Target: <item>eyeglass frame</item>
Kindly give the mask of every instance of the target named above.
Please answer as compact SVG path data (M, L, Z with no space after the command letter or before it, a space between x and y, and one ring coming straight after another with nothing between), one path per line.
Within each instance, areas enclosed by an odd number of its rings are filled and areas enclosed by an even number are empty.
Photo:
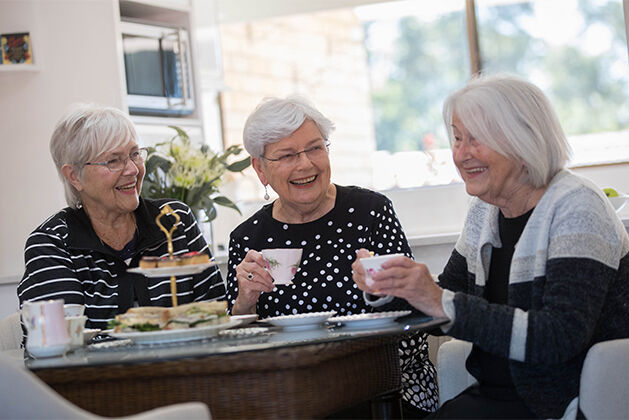
M314 150L318 145L316 146L311 146L298 152L291 153L287 153L282 156L278 158L270 158L263 156L265 155L259 156L263 159L272 162L278 162L281 164L283 159L287 159L294 158L299 159L299 155L305 154L308 159L312 161L308 155L308 153ZM323 142L325 148L325 152L329 154L330 141L326 139ZM295 159L295 164L297 161Z
M136 166L141 163L145 162L148 157L149 152L147 147L142 147L131 153L123 160L123 164L121 168L116 170L112 169L108 166L111 162L122 158L117 158L102 162L88 162L84 163L84 166L90 165L94 165L106 167L110 172L119 172L123 171L127 164L130 159ZM130 155L138 153L139 160L134 160ZM143 152L147 157L142 157Z

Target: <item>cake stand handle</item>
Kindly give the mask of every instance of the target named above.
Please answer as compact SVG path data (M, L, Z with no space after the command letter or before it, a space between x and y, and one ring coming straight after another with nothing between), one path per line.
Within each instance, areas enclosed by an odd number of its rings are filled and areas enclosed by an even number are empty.
M173 275L171 275L170 280L171 291L172 299L172 306L174 307L178 306L177 299L177 294L176 277Z
M158 226L165 234L167 239L167 243L169 255L169 259L173 259L173 254L174 250L172 240L172 234L176 229L180 219L179 215L174 212L170 206L166 204L158 215L155 220ZM176 279L174 275L170 277L172 301L173 308L177 306L177 292ZM170 229L166 229L162 224L160 218L166 215L170 215L175 218L175 222Z

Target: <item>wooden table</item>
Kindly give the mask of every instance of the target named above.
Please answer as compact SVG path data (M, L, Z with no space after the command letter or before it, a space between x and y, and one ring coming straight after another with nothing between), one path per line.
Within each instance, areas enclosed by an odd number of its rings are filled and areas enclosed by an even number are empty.
M423 318L396 323L376 331L345 331L339 328L289 333L278 330L254 338L216 339L176 345L152 346L129 346L115 350L95 351L84 349L64 357L27 361L27 366L49 385L68 400L89 411L104 416L123 416L170 404L189 401L203 401L209 405L213 419L242 418L321 418L358 403L396 392L401 385L397 341L402 332L429 329L446 321Z

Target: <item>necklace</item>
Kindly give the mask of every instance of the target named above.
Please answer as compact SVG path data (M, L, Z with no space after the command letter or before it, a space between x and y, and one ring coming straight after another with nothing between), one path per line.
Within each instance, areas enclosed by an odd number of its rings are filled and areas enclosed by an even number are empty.
M132 234L130 238L128 238L128 233L124 235L124 240L121 242L115 233L110 239L107 234L103 233L98 233L93 224L94 230L101 244L102 245L111 248L115 250L122 250L132 240L138 230L135 214L131 213L132 221L133 225ZM116 246L109 245L110 243L116 245Z

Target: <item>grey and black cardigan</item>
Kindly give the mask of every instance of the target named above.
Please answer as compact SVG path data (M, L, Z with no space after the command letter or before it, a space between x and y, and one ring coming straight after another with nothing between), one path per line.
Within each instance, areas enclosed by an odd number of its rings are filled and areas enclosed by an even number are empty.
M137 228L135 249L130 260L124 261L100 241L83 209L66 208L51 217L29 235L25 248L25 271L17 290L20 306L26 300L63 299L67 303L77 303L86 305L87 327L104 329L116 314L124 312L137 301L141 306L172 306L172 298L169 277L150 278L127 272L128 267L135 267L142 256L168 256L166 236L156 225L155 218L167 203L181 217L173 234L174 255L195 251L211 254L188 206L178 201L167 199L154 200L141 198L139 206L135 211ZM198 274L177 277L177 297L180 304L194 301L224 299L225 287L216 265ZM168 216L159 220L170 230L174 221L174 217Z
M527 406L541 418L560 418L569 403L578 395L580 373L587 350L596 342L629 336L629 239L624 227L600 189L590 182L564 169L556 175L533 212L515 248L510 271L507 305L491 304L482 297L489 270L492 248L501 246L498 230L498 208L475 198L472 202L463 231L438 282L446 291L443 301L445 311L454 318L447 334L473 343L485 351L509 359L510 371L517 391Z

